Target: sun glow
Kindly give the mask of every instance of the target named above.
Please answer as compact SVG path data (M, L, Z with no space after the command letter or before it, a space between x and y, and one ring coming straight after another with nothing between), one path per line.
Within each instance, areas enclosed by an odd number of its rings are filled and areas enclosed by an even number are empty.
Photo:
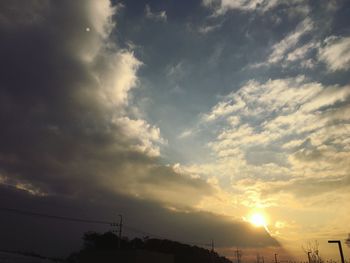
M260 213L255 213L251 215L249 219L249 222L256 227L262 227L266 228L267 226L267 221L264 215Z

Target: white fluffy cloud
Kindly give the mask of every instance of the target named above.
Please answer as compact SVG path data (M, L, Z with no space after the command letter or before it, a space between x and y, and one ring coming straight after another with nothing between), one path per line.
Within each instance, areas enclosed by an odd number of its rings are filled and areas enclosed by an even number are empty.
M294 50L294 53L287 54L298 44L301 37L309 32L313 29L313 22L307 18L299 24L293 32L289 34L279 42L272 46L272 52L268 58L268 63L277 63L283 60L287 56L287 60L294 60L298 58L307 52L312 46L310 43L309 46L304 46L302 49Z
M303 136L305 139L320 130L327 129L338 124L332 122L335 118L335 114L339 118L344 118L344 115L339 116L339 111L343 111L349 108L347 105L343 105L349 98L350 94L350 90L348 86L341 87L337 86L325 86L316 82L310 82L302 76L294 78L270 80L265 83L261 83L254 81L250 81L239 90L228 95L223 102L219 102L206 116L212 116L206 120L213 120L221 118L226 118L229 126L224 128L217 137L219 142L230 140L229 146L236 145L260 144L281 142L288 136ZM234 105L245 105L240 107ZM234 124L232 127L232 120L234 120ZM217 110L222 108L227 110Z
M325 46L319 50L319 59L325 63L330 71L347 70L350 68L350 37L336 37L332 36L325 40Z
M132 51L118 48L115 43L108 38L115 25L111 17L123 6L118 6L112 7L109 1L100 1L96 2L92 1L89 8L90 30L85 33L94 36L95 49L90 51L88 55L89 59L85 63L90 66L91 72L99 86L98 92L101 105L108 108L111 113L111 118L110 120L113 125L117 125L124 136L130 139L131 145L131 149L136 150L151 156L159 156L160 152L159 144L165 143L161 137L159 128L153 126L146 121L137 116L132 117L128 115L128 106L130 106L130 92L138 83L137 71L142 64L134 55Z
M300 0L285 1L271 0L203 0L203 5L209 7L215 7L215 11L216 15L221 15L231 9L233 10L250 11L259 10L257 11L265 12L281 4L292 5L300 3L304 3L306 1Z
M160 156L160 151L159 144L163 144L165 143L164 139L160 136L160 129L156 127L151 125L144 120L140 119L131 119L125 116L115 119L114 122L120 127L122 134L136 141L131 147L136 150L145 153L150 156Z
M241 0L236 1L234 0L220 0L219 3L220 3L219 7L217 11L218 14L221 14L225 12L230 9L245 10L254 10L260 7L261 5L265 9L267 9L277 4L277 1L273 0L272 1L260 0L251 0L247 1ZM211 0L203 0L203 4L206 6L210 6L216 3L217 3L217 1Z
M347 174L349 167L346 161L350 154L350 142L347 136L349 132L349 117L346 113L350 111L349 103L350 95L350 86L326 86L319 83L310 81L303 76L299 76L295 78L277 79L265 82L249 81L238 90L228 95L208 112L202 120L212 123L225 120L226 124L219 129L215 140L211 141L208 145L216 156L216 161L211 164L187 167L189 172L204 174L208 176L217 175L220 181L230 181L238 191L243 191L246 195L255 205L260 202L272 205L278 204L278 197L273 198L274 191L267 195L271 186L277 184L283 184L286 191L297 192L297 187L286 187L295 180L305 180L309 178L316 178L331 177L344 178ZM253 192L247 190L247 186L242 187L238 185L248 178L252 178ZM262 192L255 185L258 181L262 184L261 189L266 189ZM323 192L324 188L313 191L316 195Z
M304 218L299 218L300 212L311 210L322 216L323 208L339 207L345 204L349 197L350 181L349 171L350 145L349 134L350 86L329 86L309 80L302 75L294 78L276 79L263 82L249 81L238 90L229 94L212 107L211 111L203 115L202 121L206 123L206 128L215 126L218 130L215 138L207 144L213 158L211 162L179 166L184 172L206 178L217 190L216 196L203 199L199 205L201 209L217 210L223 213L236 214L238 210L242 214L258 209L272 212L270 224L282 220L290 220L282 227L279 223L274 226L269 225L269 230L276 236L289 236L290 230L295 239L302 232L311 238L320 234L310 229L296 230L295 227L302 228L299 222L303 222ZM326 218L319 221L319 227L325 227L331 222ZM342 222L349 220L347 215ZM299 223L292 219L298 218ZM288 212L288 218L283 216Z

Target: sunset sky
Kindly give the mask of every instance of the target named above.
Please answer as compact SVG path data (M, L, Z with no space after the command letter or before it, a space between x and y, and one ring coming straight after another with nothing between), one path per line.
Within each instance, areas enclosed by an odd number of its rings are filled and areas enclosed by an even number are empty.
M205 244L214 239L218 251L232 258L234 249L240 248L248 259L259 253L269 259L277 252L283 260L294 258L306 262L307 258L301 247L318 239L322 258L339 260L336 246L326 242L330 239L345 240L350 231L350 2L345 0L147 0L61 0L6 0L0 2L0 207L48 214L113 221L120 213L125 217L125 235L137 236L135 229L175 240ZM78 225L28 217L0 211L0 248L38 251L42 253L60 255L79 248L81 234L88 230L109 231L108 227ZM345 257L350 258L350 248L344 244Z

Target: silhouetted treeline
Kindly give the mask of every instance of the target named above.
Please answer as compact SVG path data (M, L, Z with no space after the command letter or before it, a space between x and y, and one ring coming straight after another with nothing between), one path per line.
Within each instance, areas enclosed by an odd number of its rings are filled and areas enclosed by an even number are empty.
M91 232L87 232L83 238L84 244L82 250L69 256L68 262L75 263L106 262L151 262L155 263L160 262L189 263L231 263L231 261L225 258L220 256L216 253L203 248L192 246L169 240L164 240L145 237L144 239L136 238L130 240L124 237L121 241L121 249L118 249L118 237L114 234L110 232L102 234ZM152 258L153 255L153 260L147 260L146 258ZM162 260L160 259L162 255L164 256ZM144 255L144 259L139 259Z

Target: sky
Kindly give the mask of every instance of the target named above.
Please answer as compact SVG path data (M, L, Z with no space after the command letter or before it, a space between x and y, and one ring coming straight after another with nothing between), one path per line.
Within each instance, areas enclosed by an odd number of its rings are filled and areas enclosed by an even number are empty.
M234 249L241 248L247 259L261 253L268 259L278 252L282 260L291 258L307 260L302 247L318 240L321 256L325 259L337 259L338 251L326 240L333 239L345 240L350 232L350 85L350 3L344 0L185 0L81 0L77 1L31 0L6 0L0 2L0 207L46 214L104 220L115 220L122 213L126 226L125 233L131 237L144 232L180 241L205 244L213 239L219 252L232 258ZM0 211L1 248L33 250L46 254L62 255L80 247L82 234L87 230L108 231L109 227L61 222ZM253 223L254 214L263 219L259 226ZM344 245L346 259L350 256L349 248Z

